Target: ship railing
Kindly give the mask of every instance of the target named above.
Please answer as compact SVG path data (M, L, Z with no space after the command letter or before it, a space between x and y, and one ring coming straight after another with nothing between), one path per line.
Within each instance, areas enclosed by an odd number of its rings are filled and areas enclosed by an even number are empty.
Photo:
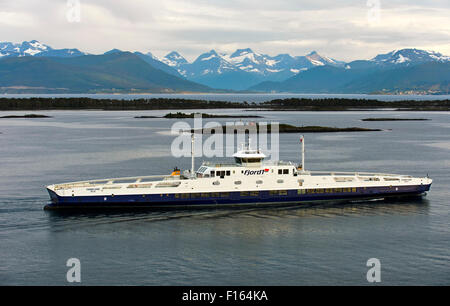
M202 166L217 167L240 167L243 166L235 163L217 162L204 162L203 161Z
M351 172L331 171L305 171L304 174L311 175L322 175L337 176L368 177L393 177L408 178L412 178L412 176L408 175L397 174L387 173L382 173L360 172Z
M219 162L210 162L206 161L202 163L202 166L219 167L242 167L242 165L240 164L235 163ZM272 166L270 165L277 166L296 166L296 164L292 162L280 161L266 161L262 163L263 166L267 165L268 166Z
M186 179L182 176L160 175L155 175L151 176L126 177L118 178L113 178L93 180L81 181L59 184L55 185L55 189L64 189L77 188L92 187L104 185L121 184L130 184L143 183L163 180L168 181L180 181Z
M264 163L264 165L268 165L281 166L296 166L297 164L293 162L287 161L268 161Z

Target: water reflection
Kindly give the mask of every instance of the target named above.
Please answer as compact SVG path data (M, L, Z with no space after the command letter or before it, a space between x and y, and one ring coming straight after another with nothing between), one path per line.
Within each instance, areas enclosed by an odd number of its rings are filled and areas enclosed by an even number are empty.
M373 201L366 201L339 203L301 204L263 206L202 208L189 209L139 208L91 209L87 210L59 210L45 211L51 229L57 231L80 226L95 226L121 223L126 225L133 223L163 222L181 219L196 220L233 219L246 218L245 223L263 219L276 219L280 226L283 224L283 219L301 218L324 218L368 216L395 215L428 215L430 207L429 200L420 198Z

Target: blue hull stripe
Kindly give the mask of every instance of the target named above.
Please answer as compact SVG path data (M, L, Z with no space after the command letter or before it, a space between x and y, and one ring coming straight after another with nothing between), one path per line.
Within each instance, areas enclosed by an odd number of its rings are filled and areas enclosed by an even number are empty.
M52 191L48 189L52 202L52 207L77 207L122 206L166 207L173 206L189 206L231 204L279 203L320 201L329 200L349 200L357 198L375 198L392 196L415 195L419 195L429 190L431 185L413 185L409 186L385 187L331 188L300 190L256 191L252 192L219 192L197 193L171 194L146 194L103 196L66 196L62 197L57 195Z

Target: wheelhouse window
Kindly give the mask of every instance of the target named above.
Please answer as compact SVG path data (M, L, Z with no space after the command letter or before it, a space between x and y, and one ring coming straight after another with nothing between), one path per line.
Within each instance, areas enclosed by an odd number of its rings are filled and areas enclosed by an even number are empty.
M246 163L260 163L262 160L262 158L247 158L235 157L235 162L239 164Z
M223 178L225 177L226 173L226 171L216 171L216 176Z

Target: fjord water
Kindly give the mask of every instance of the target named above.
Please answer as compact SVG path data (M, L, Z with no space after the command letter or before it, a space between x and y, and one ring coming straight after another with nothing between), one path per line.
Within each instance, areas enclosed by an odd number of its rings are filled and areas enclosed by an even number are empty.
M450 246L449 211L450 121L448 112L398 112L378 111L356 112L258 112L263 118L258 120L293 124L347 127L355 126L386 129L380 132L306 134L307 168L316 170L365 171L390 172L432 177L434 181L431 191L423 200L381 202L377 201L342 204L267 208L223 209L163 211L109 211L62 213L42 210L49 201L44 185L77 180L170 173L174 166L190 169L190 158L172 158L169 148L174 137L168 132L175 119L133 119L139 115L164 115L166 111L48 111L34 112L54 116L46 119L0 119L0 285L66 285L66 261L70 258L80 258L82 284L89 285L328 285L366 285L367 259L378 258L381 263L381 285L450 285ZM285 160L300 160L299 134L281 134L280 139L280 159ZM431 121L363 122L359 120L368 117L427 118ZM208 113L242 114L241 110L208 110ZM0 112L1 116L28 112Z

